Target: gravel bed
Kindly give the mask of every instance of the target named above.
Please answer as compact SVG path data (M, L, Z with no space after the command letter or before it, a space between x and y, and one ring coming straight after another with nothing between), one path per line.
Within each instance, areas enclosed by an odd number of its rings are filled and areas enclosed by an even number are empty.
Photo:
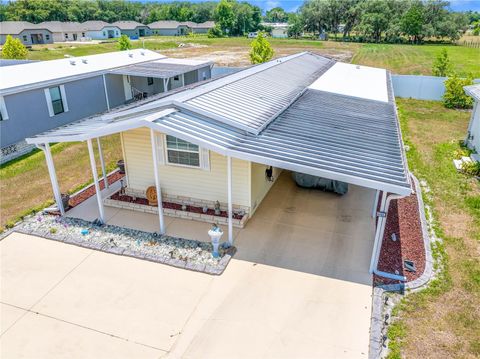
M219 259L212 256L213 249L211 243L173 237L165 235L161 236L156 233L147 232L109 225L98 226L91 222L79 219L62 217L48 214L39 214L25 219L14 227L13 231L40 236L46 238L71 244L115 254L128 256L165 264L177 267L216 275L220 275L225 269L236 250L235 247L219 249Z
M423 235L417 196L415 187L415 193L407 197L392 201L390 205L383 239L381 244L381 248L378 266L378 270L405 276L408 282L412 281L420 277L424 273L426 260ZM374 275L374 284L378 285L402 283L402 282L381 277ZM414 272L409 271L404 268L404 260L410 260L415 263L416 271ZM398 240L394 241L391 239L394 232Z

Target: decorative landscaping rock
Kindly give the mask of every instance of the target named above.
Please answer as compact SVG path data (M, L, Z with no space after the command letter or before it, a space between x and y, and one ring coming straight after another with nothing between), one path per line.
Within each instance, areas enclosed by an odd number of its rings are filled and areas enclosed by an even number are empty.
M227 249L219 248L219 258L213 258L212 253L213 248L210 243L179 238L136 230L109 225L98 226L91 222L79 219L62 217L48 214L40 214L28 218L16 225L12 230L22 233L40 236L49 239L109 253L143 259L158 263L162 263L181 268L217 275L222 274L236 250L234 246Z

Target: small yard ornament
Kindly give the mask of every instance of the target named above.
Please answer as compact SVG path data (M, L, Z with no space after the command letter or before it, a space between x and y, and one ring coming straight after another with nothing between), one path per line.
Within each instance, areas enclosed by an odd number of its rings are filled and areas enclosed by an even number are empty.
M210 236L213 248L213 252L212 255L215 259L219 257L218 247L219 249L220 240L223 234L223 232L220 227L217 226L217 224L213 224L211 229L208 231L208 235Z
M158 206L158 201L156 189L154 186L149 186L146 191L146 195L149 205L154 206Z
M221 210L219 201L217 200L215 203L214 212L216 216L217 214L217 216L221 214Z

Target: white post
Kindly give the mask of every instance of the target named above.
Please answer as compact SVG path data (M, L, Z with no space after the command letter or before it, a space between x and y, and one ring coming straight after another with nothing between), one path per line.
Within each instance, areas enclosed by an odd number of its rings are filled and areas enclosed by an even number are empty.
M101 192L98 180L98 176L94 154L92 142L92 140L88 138L87 142L90 160L95 188L99 211L100 216L100 220L104 223L105 223L105 217L103 204Z
M377 252L379 251L381 244L383 238L380 238L382 234L382 228L383 224L386 219L385 217L378 217L376 230L373 249L372 252L370 267L370 274L371 272L372 274L375 269L375 263L377 256ZM387 192L383 191L382 192L381 203L379 211L381 212L385 210L387 198Z
M47 142L43 147L39 146L44 152L50 177L55 200L58 208L62 216L66 215L65 214L65 209L64 209L59 186L54 165L53 158L51 154L50 147Z
M181 75L182 83L182 87L186 86L185 85L185 83L184 74Z
M164 77L163 81L164 89L164 93L168 91L168 79L165 79Z
M378 190L376 190L375 194L375 198L373 203L372 214L372 218L376 218L377 209L378 207L378 203L380 191Z
M152 156L153 160L154 174L158 206L158 213L160 225L160 232L162 235L165 234L165 227L163 213L162 197L158 169L158 161L156 141L155 131L152 129L150 130L151 138Z
M110 106L109 102L108 93L107 89L106 82L105 74L101 75L103 76L104 92L106 101L107 109L109 112L110 110Z
M105 188L106 189L109 187L108 182L108 180L106 170L105 163L103 155L103 150L102 152L100 137L98 137L97 140L98 151L101 165L104 182Z
M227 156L227 182L228 204L228 240L230 245L233 245L233 225L232 218L233 214L232 203L232 161L230 156Z

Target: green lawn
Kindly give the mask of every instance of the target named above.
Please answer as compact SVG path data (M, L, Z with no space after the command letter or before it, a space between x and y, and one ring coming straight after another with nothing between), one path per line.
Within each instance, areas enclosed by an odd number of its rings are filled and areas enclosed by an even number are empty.
M451 162L465 151L460 144L464 138L470 116L470 112L445 109L440 102L397 99L404 141L409 145L410 149L407 153L409 167L420 180L426 180L431 190L423 199L434 209L435 233L444 240L443 245L434 245L434 255L439 258L444 268L443 272L432 282L426 290L409 295L392 312L400 318L389 329L388 336L392 340L390 358L480 358L480 261L478 253L480 242L480 185L476 179L458 173Z
M446 48L456 71L461 77L471 74L476 78L480 78L480 49L451 45L405 45L349 43L300 39L276 39L270 38L269 40L278 56L300 51L308 50L331 56L336 56L345 61L352 61L353 63L386 68L397 74L414 74L431 75L431 69L433 61L442 48ZM159 51L168 51L168 56L207 56L213 52L219 52L231 53L242 58L241 64L248 64L248 53L251 39L245 38L228 38L212 39L205 36L188 37L171 37L155 36L132 42L133 48L139 48L143 46L149 49ZM36 60L46 60L62 58L66 55L79 56L116 51L118 48L116 42L111 42L94 45L70 44L60 44L34 46L33 50L29 52L29 59Z

